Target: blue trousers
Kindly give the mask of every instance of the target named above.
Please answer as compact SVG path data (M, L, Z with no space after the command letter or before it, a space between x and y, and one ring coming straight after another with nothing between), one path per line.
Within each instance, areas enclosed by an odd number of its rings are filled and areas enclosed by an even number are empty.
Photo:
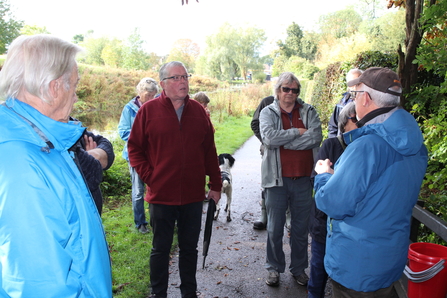
M301 177L295 180L289 178L283 177L283 186L279 187L266 188L266 208L268 221L267 230L268 234L267 245L267 255L265 267L268 271L276 271L280 273L284 272L286 267L285 256L282 245L283 243L284 227L286 219L286 212L289 207L291 215L290 241L291 251L291 263L289 267L290 272L295 276L301 275L308 266L308 254L307 250L308 244L308 222L312 199L312 186L309 177Z
M131 177L132 187L132 206L134 217L135 225L137 229L142 225L147 225L146 216L145 218L144 197L145 187L144 183L139 176L133 167L132 168L129 163L129 169Z
M150 222L153 233L152 251L150 257L150 274L152 293L162 297L167 297L167 292L169 276L169 265L170 255L176 222L179 247L179 270L181 282L180 289L182 298L187 298L196 297L197 286L196 275L198 254L197 245L201 228L202 210L203 201L189 204L177 206L157 204L150 204Z
M328 278L328 275L324 267L324 262L325 250L326 244L316 241L312 238L311 247L311 251L310 272L309 281L307 286L308 294L308 298L324 298L325 294L325 289Z

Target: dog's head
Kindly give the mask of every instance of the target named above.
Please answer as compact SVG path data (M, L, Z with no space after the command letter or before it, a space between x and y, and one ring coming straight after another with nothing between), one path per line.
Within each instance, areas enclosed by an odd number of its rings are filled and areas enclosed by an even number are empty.
M219 165L223 165L227 164L227 165L230 169L233 165L235 161L234 157L230 154L224 153L218 156L219 164Z

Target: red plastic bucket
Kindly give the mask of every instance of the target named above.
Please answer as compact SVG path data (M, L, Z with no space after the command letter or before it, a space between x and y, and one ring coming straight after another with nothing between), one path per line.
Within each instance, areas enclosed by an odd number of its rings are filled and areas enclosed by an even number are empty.
M408 267L413 271L418 272L426 270L430 268L441 260L447 260L447 247L435 244L419 242L417 243L410 244L408 255L409 263ZM445 298L447 294L447 262L445 262L444 268L438 273L430 279L426 281L417 283L410 280L408 282L408 298Z

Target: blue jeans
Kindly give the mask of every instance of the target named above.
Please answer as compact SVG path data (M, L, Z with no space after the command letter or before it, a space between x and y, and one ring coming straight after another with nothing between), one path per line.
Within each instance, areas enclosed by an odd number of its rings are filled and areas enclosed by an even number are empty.
M328 277L328 275L324 267L324 262L325 250L326 244L316 241L312 239L311 247L311 251L310 272L309 280L307 288L308 290L308 298L324 298L325 294L325 289Z
M132 206L134 217L134 221L137 229L142 225L146 225L148 224L146 220L145 214L144 201L144 197L145 187L144 183L139 176L133 167L132 168L129 163L129 171L131 176L132 188Z
M287 208L290 208L291 218L290 243L291 249L291 263L289 267L290 272L295 276L301 275L308 266L308 254L307 250L308 244L308 222L312 198L312 186L309 177L301 177L295 180L289 178L283 177L283 186L279 187L266 188L266 208L268 221L267 230L268 234L267 245L267 257L265 267L268 271L276 271L282 274L285 270L285 255L282 247Z
M162 297L167 297L167 292L169 276L169 266L170 254L176 221L179 247L179 270L181 282L180 289L182 298L186 298L197 297L196 293L197 289L196 273L198 256L197 245L201 228L203 202L199 202L183 205L173 205L151 204L149 209L150 215L150 222L153 233L152 251L150 257L150 274L152 293Z

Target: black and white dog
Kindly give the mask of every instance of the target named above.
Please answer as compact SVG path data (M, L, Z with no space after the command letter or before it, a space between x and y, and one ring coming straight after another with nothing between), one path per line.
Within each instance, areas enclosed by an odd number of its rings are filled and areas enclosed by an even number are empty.
M224 210L227 212L227 222L231 221L231 212L232 190L232 180L231 169L235 161L232 155L225 153L218 156L219 162L219 166L221 171L222 183L222 193L226 194L227 200L226 206ZM220 210L220 204L217 204L214 219L217 220Z

